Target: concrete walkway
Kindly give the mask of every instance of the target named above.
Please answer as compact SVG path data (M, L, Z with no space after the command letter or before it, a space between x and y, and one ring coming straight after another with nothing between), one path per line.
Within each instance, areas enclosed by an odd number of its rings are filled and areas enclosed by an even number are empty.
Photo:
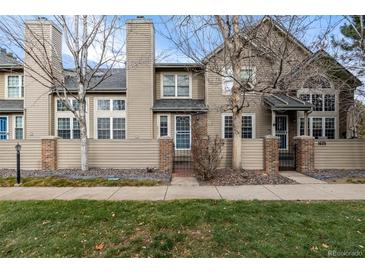
M294 171L282 171L278 173L283 176L293 180L300 184L326 184L326 182L324 181L319 180L312 177L307 176L301 173Z
M365 184L299 184L297 185L254 185L232 186L180 186L182 185L170 186L140 187L4 187L0 188L0 200L49 200L53 199L62 200L87 199L96 200L144 200L155 201L181 199L215 199L238 200L342 200L365 200Z

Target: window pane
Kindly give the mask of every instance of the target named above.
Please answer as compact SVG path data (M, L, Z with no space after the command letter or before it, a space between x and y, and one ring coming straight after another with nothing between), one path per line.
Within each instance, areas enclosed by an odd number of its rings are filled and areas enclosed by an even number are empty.
M80 128L79 123L76 118L73 118L73 139L80 139Z
M113 100L113 110L125 110L125 100L121 100L117 99L119 100Z
M65 105L62 100L58 99L57 102L57 111L67 111L67 109Z
M314 111L322 111L323 109L323 98L322 94L312 94L312 103L314 106Z
M189 75L178 75L177 78L177 96L180 97L188 97L189 95Z
M164 75L163 78L163 95L167 97L174 97L175 95L175 75Z
M70 122L70 118L58 118L58 137L62 138L63 139L70 139L71 137Z
M304 118L300 118L300 136L301 136L305 135L304 132ZM308 128L307 126L308 131L306 135L308 136L311 134L309 134L310 124L310 120L308 117Z
M19 95L19 88L17 87L8 87L8 97L11 98L17 98L21 97Z
M113 139L125 139L125 118L113 118Z
M325 112L326 111L335 111L335 95L330 94L326 94L324 97Z
M322 137L322 118L313 118L312 121L312 128L313 138L314 136L317 140L320 137Z
M22 97L21 92L21 81L20 83L21 76L8 76L8 97L11 98L18 98Z
M97 118L97 123L98 139L110 139L110 118Z
M160 137L167 136L168 136L168 117L166 116L160 116Z
M79 110L79 105L80 105L78 100L77 99L73 99L72 101L72 105L75 110Z
M18 139L23 139L23 129L21 128L16 128L15 131L15 139L20 140Z
M23 139L23 116L16 116L15 119L15 139Z
M20 86L20 82L19 78L20 80L19 76L8 76L8 86L11 87L18 87Z
M253 135L253 125L252 116L243 116L242 119L242 138L246 138L251 139Z
M300 100L304 101L305 102L310 102L310 94L300 94L299 96Z
M241 80L244 84L246 82L253 83L254 83L254 69L252 68L245 68L241 70L240 74Z
M97 102L97 106L98 110L110 110L110 100L106 99L108 100L98 100Z
M232 86L233 88L233 79L230 77L224 77L223 80L223 85L224 93L227 94L231 94Z
M224 116L224 138L233 138L233 120L232 116Z
M329 139L335 139L335 118L325 118L325 136Z

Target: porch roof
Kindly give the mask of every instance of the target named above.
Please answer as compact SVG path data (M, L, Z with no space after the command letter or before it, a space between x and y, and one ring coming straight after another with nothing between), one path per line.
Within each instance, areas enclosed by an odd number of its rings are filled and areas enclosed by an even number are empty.
M0 100L0 113L19 113L23 112L24 108L24 105L23 100L11 100L7 99L9 100Z
M271 109L272 110L277 110L282 111L291 110L304 111L308 111L312 110L313 105L309 103L288 95L268 95L264 96L264 101Z
M152 109L155 112L162 112L166 111L179 112L193 111L202 112L207 112L208 109L204 102L204 100L188 99L158 99L160 100L156 100Z

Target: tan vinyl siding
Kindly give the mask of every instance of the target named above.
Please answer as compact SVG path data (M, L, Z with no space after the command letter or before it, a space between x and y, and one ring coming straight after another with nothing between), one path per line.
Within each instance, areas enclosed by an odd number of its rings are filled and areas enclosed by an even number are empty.
M365 169L365 139L339 139L337 140L325 140L326 145L320 145L316 141L314 150L315 154L315 169Z
M263 139L253 139L251 140L242 140L241 152L242 158L242 168L250 170L263 170ZM232 167L232 140L224 140L224 146L222 152L222 159L220 164L220 168L228 167Z
M21 146L21 169L29 170L34 169L41 169L41 140L10 140L6 141L0 141L0 149L1 153L0 160L0 167L5 168L16 169L16 157L15 146L18 142Z
M28 139L37 139L50 134L50 119L51 117L49 107L51 98L48 94L50 89L39 83L40 79L39 75L47 76L45 74L27 53L24 58L26 65L24 75L24 92L25 96L24 101L24 106L26 110L26 135ZM50 47L46 49L48 57L50 57L56 68L58 69L60 65L56 63L54 49L60 50L60 46L58 44L60 40L57 36L62 36L59 32L54 31L54 27L48 21L42 21L42 23L38 22L33 22L27 23L32 32L30 32L26 27L25 35L27 47L32 47L35 53L39 55L41 60L45 63L47 58L46 55L37 43L32 33L34 33L40 38L49 40L50 44L54 44L55 48ZM33 79L32 75L38 78L38 81ZM45 86L49 85L45 80L44 82ZM28 70L27 67L32 67L32 70ZM59 52L57 56L61 56L61 52ZM37 72L36 74L33 70Z
M135 168L144 168L149 167L158 168L159 164L159 144L157 140L126 140L122 141L118 140L93 140L89 139L89 167L110 168L118 168L122 169ZM58 166L60 169L69 168L80 168L80 145L78 140L58 140Z
M127 23L127 102L127 139L133 139L137 138L144 139L152 139L153 125L152 126L153 117L152 112L154 77L153 73L154 53L154 29L152 23L148 21L140 22L132 22Z
M199 99L204 100L205 86L204 74L202 73L196 73L187 71L186 73L191 75L191 85L192 99ZM184 73L184 70L178 69L180 70L174 69L176 70L170 69L168 70L161 71L161 70L155 72L155 95L154 97L156 100L161 99L162 85L161 80L162 82L162 76L164 73L167 74L172 73L170 74L179 73Z
M0 73L0 99L5 99L5 75L4 73Z

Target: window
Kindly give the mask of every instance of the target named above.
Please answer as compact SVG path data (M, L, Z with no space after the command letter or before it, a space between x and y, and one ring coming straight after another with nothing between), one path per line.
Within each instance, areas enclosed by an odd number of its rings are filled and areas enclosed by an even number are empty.
M254 67L243 67L241 71L241 75L240 75L242 83L247 83L254 84L256 81L256 68Z
M190 116L176 116L175 119L175 148L178 150L186 150L191 148L190 143L191 139L190 130Z
M7 97L10 98L23 98L24 96L24 84L23 86L24 79L22 75L11 75L7 76Z
M15 116L14 133L15 139L23 139L24 137L24 127L23 116Z
M169 136L168 129L168 116L166 115L163 115L159 116L159 135L160 137Z
M110 109L110 100L108 99L104 100L106 99L100 99L98 100L97 101L97 109L100 110L105 110L109 111Z
M64 103L61 99L57 99L57 111L69 111ZM70 101L72 105L75 110L79 110L79 101L76 99L70 99Z
M310 136L310 120L309 118L307 119L308 123L308 128L307 126L308 131L307 134L304 134L304 118L300 118L300 134L298 135L302 136L305 135Z
M113 122L113 139L125 139L125 118L112 118Z
M71 129L70 118L58 118L58 137L59 137L63 139L71 139Z
M312 118L312 134L315 139L317 139L323 136L322 133L323 129L322 124L322 118Z
M113 100L113 110L125 110L125 100L124 100L116 99L118 100Z
M253 137L254 132L253 131L253 117L252 115L248 115L244 114L242 117L242 138L247 139L252 139Z
M322 111L323 109L323 95L321 94L312 94L312 103L314 106L314 111Z
M80 139L80 128L79 123L76 118L73 118L73 124L72 128L73 130L73 134L72 138L75 139Z
M325 118L325 136L329 139L335 139L335 118Z
M305 102L310 102L311 101L310 98L310 94L300 94L299 98L301 98L299 99Z
M327 111L335 111L335 95L333 94L325 94L324 97L324 110Z
M162 87L162 97L183 97L185 98L190 97L190 75L188 74L182 74L178 73L180 74L163 74L162 81L163 82Z
M232 115L225 115L223 116L224 120L224 138L233 138L233 119Z
M240 80L242 83L246 83L252 86L256 81L256 68L254 67L244 67L241 69L240 76ZM226 76L223 77L223 95L230 95L233 85L234 81L232 69L228 69L223 72Z
M97 118L97 129L98 139L110 139L111 135L110 130L110 118Z

